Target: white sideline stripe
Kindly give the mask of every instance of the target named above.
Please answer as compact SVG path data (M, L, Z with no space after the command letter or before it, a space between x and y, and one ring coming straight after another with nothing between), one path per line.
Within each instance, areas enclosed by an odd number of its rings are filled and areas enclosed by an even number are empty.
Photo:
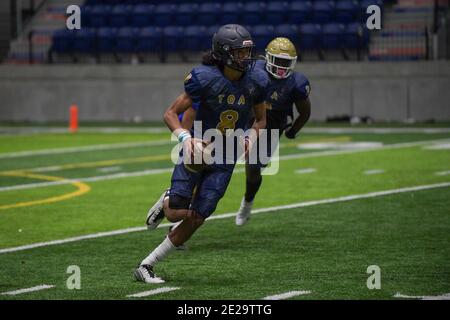
M276 295L264 297L263 300L282 300L297 296L310 294L312 292L310 291L292 291L288 292Z
M169 144L172 142L169 140L153 140L155 141L135 142L123 143L103 144L87 146L79 147L60 148L50 149L37 150L33 151L26 151L6 153L0 153L0 159L7 158L11 158L33 156L40 155L57 154L61 154L79 152L103 150L108 150L126 148L148 146L155 146Z
M122 168L119 166L112 166L110 167L105 167L97 169L98 172L107 173L111 172L120 171Z
M326 204L363 199L395 194L439 188L450 187L450 182L444 182L435 184L415 186L374 192L363 194L359 194L333 198L312 201L300 202L287 205L276 206L257 209L252 210L252 214L262 213L297 208ZM87 239L91 239L137 232L147 230L146 227L133 227L114 231L102 232L63 239L37 243L15 247L0 249L0 254L20 251L53 245L68 243ZM233 217L237 214L235 212L231 213L219 214L210 217L206 220L226 219L224 218ZM158 225L158 228L168 227L174 225L174 223L166 223Z
M152 295L173 291L180 289L179 287L162 287L160 288L148 291L141 292L129 295L126 296L129 297L135 297L139 298L140 297L144 297Z
M416 141L412 142L400 143L378 146L364 148L360 149L340 150L333 150L317 152L293 154L289 155L280 156L278 160L289 160L294 159L316 157L325 156L329 156L345 154L351 154L355 153L373 151L412 147L424 145L446 141L450 141L447 137L446 139L440 139L424 141Z
M301 169L295 170L295 173L300 174L304 174L313 173L317 171L315 168L304 168L306 169Z
M172 172L173 168L164 168L162 169L152 169L128 173L121 173L83 178L75 178L52 182L33 183L11 186L0 187L0 191L7 191L25 189L43 187L65 184L69 184L76 181L87 182L91 182L121 178L134 177L157 174L168 172ZM304 158L305 158L340 155L341 154L349 154L370 151L418 146L427 143L439 142L444 140L446 141L449 139L437 139L439 140L420 141L387 145L379 147L353 150L337 150L303 153L280 156L279 159L281 161ZM38 168L30 169L31 171L38 172L44 168L47 169L50 167L42 167ZM245 169L234 169L234 173L245 172Z
M413 296L405 295L398 293L397 293L392 297L397 298L412 299L431 300L450 300L450 293L442 294L444 295L432 296Z
M364 171L365 176L366 175L369 175L380 174L385 172L385 170L381 169L371 169L373 170L368 170Z
M444 171L436 172L435 175L443 176L446 175L450 175L450 170L446 171Z
M29 288L22 289L11 291L1 293L1 295L17 295L25 293L43 290L53 288L56 286L52 285L48 285L42 284L44 285L41 285Z

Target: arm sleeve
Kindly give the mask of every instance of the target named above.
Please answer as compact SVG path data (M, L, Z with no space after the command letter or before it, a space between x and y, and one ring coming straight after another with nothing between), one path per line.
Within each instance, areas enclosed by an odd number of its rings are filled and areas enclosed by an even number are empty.
M306 77L296 74L295 77L294 97L295 101L299 100L303 100L307 98L308 98L309 95L311 90L309 81Z
M201 84L196 75L194 70L192 70L187 76L184 81L184 85L185 91L188 94L192 101L192 108L197 111L200 105L202 94L202 88Z

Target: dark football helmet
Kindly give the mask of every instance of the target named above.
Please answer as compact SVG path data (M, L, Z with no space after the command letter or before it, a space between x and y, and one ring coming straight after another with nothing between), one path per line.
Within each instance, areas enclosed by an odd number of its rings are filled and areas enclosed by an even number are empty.
M219 29L214 35L212 41L212 55L215 60L219 61L224 65L236 70L244 72L252 66L254 61L254 44L250 34L243 26L235 24L228 24L219 28Z

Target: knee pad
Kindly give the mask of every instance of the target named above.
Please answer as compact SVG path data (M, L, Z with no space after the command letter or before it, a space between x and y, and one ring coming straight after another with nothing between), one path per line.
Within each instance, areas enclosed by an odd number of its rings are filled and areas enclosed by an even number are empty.
M176 194L171 194L169 197L169 208L177 210L178 209L189 209L190 204L191 200L190 198L183 197Z

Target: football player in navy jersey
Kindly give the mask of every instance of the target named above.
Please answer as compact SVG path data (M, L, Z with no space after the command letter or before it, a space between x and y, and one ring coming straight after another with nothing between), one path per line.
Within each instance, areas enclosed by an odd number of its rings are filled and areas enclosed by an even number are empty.
M310 86L308 79L302 74L298 72L293 72L297 58L296 48L290 40L286 38L279 37L274 39L267 45L265 60L256 61L255 70L269 73L270 83L267 89L267 95L266 100L268 104L267 115L267 123L268 137L270 140L270 129L278 129L281 136L284 130L285 136L290 139L294 139L310 117L311 105L309 98ZM259 162L256 164L246 164L246 192L235 220L236 225L243 225L249 220L254 199L262 183L262 178L261 171L267 164ZM293 119L293 106L294 104L299 114L297 118L290 124L288 124L288 118ZM269 156L273 152L270 141L267 145Z
M180 114L188 110L195 115L195 120L201 122L201 134L210 129L217 130L223 133L220 138L216 138L213 144L225 143L228 133L247 128L251 109L255 116L251 132L243 140L245 153L248 154L251 144L257 139L260 129L265 128L266 120L265 88L268 84L268 78L259 76L262 74L249 71L253 64L253 42L248 31L240 25L231 24L223 26L214 34L212 50L203 57L202 65L195 67L185 79L185 90L165 112L164 119L169 128L183 146L183 151L180 155L181 163L176 164L172 176L170 189L162 194L159 200L149 211L146 222L149 229L155 229L165 216L170 222L182 222L168 234L164 241L143 260L135 270L135 279L148 283L160 283L165 281L155 275L153 267L177 247L183 245L202 224L206 218L214 212L219 201L227 189L237 158L236 154L230 163L226 149L222 155L224 161L216 161L197 173L188 168L184 155L191 153L194 144L201 141L196 131L183 128L179 118Z

